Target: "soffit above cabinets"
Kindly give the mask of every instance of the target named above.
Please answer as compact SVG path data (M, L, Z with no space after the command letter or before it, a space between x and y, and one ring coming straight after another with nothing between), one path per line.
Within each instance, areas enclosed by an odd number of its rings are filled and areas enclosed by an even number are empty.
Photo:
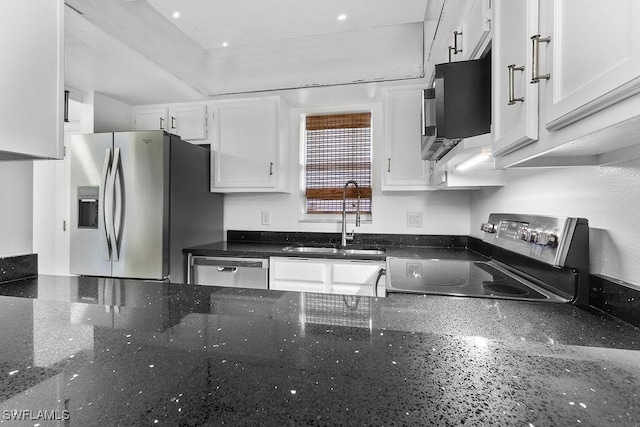
M129 103L143 99L150 103L161 102L162 90L153 98L150 81L159 74L166 92L172 90L170 80L174 81L177 93L188 92L184 101L192 99L194 93L202 99L295 89L308 89L369 83L382 84L389 82L396 84L424 78L425 21L431 0L335 0L316 2L305 0L277 0L266 2L259 0L229 1L182 0L178 1L150 0L109 1L97 0L67 0L67 14L76 14L65 25L67 39L74 42L67 43L66 56L74 59L67 62L66 85L81 90L96 90ZM95 27L100 34L101 44L109 47L92 49L84 39L86 26L81 20ZM235 39L224 37L230 46L209 48L219 43L224 34L231 34ZM180 6L180 19L172 18L175 4ZM119 86L117 80L121 77L128 80ZM340 14L348 15L344 21L337 20ZM132 62L129 57L135 55L141 57Z

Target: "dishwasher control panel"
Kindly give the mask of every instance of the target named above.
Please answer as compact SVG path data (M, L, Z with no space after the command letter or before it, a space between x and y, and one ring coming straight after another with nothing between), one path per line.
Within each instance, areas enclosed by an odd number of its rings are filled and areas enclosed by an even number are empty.
M259 289L268 289L268 274L269 260L260 258L215 257L199 256L194 256L189 253L188 260L187 283L190 284L226 287L235 287Z

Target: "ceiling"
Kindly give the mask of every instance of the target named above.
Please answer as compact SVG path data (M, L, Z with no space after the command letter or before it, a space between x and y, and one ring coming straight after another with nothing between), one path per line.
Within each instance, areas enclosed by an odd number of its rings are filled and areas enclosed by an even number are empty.
M223 48L223 43L233 46L286 40L311 36L337 33L375 27L380 27L424 21L428 0L268 0L146 0L163 16L205 49ZM174 18L176 11L180 15Z

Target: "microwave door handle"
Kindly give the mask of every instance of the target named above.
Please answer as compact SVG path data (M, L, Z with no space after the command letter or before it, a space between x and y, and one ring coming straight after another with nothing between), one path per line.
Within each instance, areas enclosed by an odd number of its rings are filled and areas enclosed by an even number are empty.
M113 204L113 208L111 211L111 226L113 253L113 261L115 262L119 261L119 248L118 235L119 233L116 228L116 220L118 223L118 228L122 225L121 216L122 211L121 192L117 191L116 182L116 178L123 179L119 170L121 163L120 148L115 148L114 153L114 158L112 164L110 180L110 191Z
M104 225L105 237L107 242L108 254L108 260L111 261L112 244L111 239L110 226L109 228L110 220L109 212L110 210L110 204L107 198L107 185L108 185L111 168L111 148L107 148L105 152L102 174L102 184L100 188L99 200L102 200L102 210Z

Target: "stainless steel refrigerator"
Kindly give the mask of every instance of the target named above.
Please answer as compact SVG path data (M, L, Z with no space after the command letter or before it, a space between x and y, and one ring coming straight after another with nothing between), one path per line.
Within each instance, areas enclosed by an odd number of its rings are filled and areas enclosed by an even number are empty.
M76 135L72 136L69 146L71 194L70 237L71 242L70 273L92 276L168 280L179 283L184 282L184 262L182 248L222 240L223 236L223 204L222 195L209 192L210 154L208 149L182 141L179 137L160 131L139 131Z

